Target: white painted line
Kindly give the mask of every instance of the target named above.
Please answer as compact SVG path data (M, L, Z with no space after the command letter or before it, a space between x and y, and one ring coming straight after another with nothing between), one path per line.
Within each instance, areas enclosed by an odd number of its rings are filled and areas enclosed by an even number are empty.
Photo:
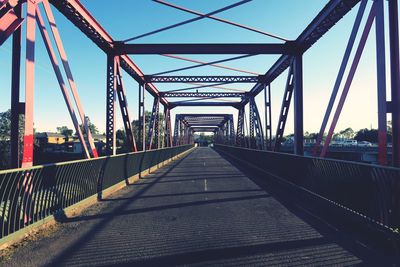
M204 190L207 191L208 190L207 187L207 181L205 178L204 183Z

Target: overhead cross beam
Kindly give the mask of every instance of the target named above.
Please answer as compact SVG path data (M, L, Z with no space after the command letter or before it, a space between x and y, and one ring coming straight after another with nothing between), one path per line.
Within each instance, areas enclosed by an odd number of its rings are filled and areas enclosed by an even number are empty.
M114 53L118 55L137 54L135 55L168 54L244 54L254 55L271 54L278 54L282 55L289 54L294 54L296 51L294 43L290 41L282 44L274 43L263 43L257 44L253 43L217 44L200 44L186 43L164 44L128 44L116 41L113 43L114 47Z
M191 127L191 130L194 132L216 132L214 131L218 130L218 127Z
M145 76L145 81L152 83L199 83L197 82L206 83L255 83L262 79L262 76Z
M238 97L245 97L246 93L226 92L160 92L160 96L167 97L205 97L220 98L229 97L227 98Z
M231 107L238 108L241 106L241 102L229 102L231 101L223 102L209 102L203 101L195 102L180 101L176 102L169 102L169 105L170 109L180 106L182 107L185 106L220 106L218 107L226 106Z

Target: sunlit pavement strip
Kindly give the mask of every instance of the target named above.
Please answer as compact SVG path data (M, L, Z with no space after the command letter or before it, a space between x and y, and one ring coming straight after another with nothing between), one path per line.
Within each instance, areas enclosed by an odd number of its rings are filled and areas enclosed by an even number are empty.
M5 265L18 266L34 266L50 264L56 266L85 266L118 264L155 266L178 265L268 266L273 265L350 265L365 262L365 255L343 247L336 234L326 234L330 231L321 232L289 211L267 192L262 189L212 149L208 148L198 148L186 157L167 166L90 208L78 217L67 219L56 233L19 249Z

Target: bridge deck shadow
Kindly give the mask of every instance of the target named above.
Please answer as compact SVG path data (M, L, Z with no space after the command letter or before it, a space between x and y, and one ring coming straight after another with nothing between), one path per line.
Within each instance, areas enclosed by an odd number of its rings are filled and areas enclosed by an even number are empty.
M236 266L251 265L267 266L272 265L289 265L293 266L312 265L351 265L363 263L372 264L382 263L382 259L367 249L355 244L328 227L315 220L300 210L289 208L277 199L272 191L235 167L227 160L210 148L198 148L184 158L165 167L93 206L80 215L72 218L63 218L63 223L58 232L28 245L18 250L6 265L18 266L37 265L60 266L92 266L101 265L156 266L187 265L195 266L210 265Z

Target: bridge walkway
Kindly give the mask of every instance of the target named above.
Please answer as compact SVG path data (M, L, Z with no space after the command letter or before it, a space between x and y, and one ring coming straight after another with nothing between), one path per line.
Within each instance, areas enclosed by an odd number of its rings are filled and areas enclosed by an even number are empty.
M287 208L269 193L268 188L261 187L211 148L196 148L193 152L170 165L166 166L87 209L81 214L71 218L65 218L57 230L16 250L9 260L3 264L10 266L64 266L120 265L139 266L166 266L171 265L200 266L207 265L232 266L309 265L352 265L360 263L375 263L380 262L371 251L337 232L322 222L310 218L307 214Z

